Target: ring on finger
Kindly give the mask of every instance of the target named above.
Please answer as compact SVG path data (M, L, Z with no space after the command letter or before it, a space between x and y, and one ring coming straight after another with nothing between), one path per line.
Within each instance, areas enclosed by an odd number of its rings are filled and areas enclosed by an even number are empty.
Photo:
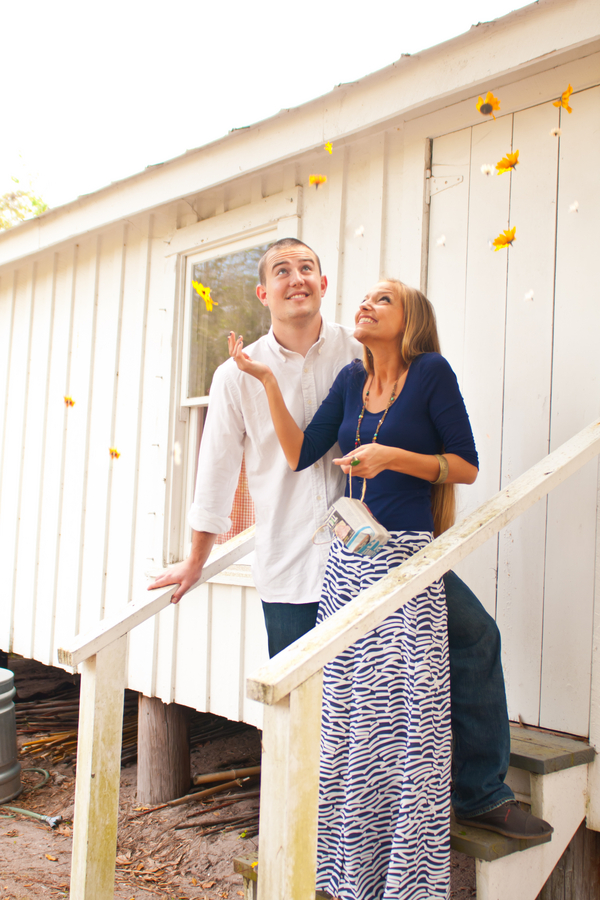
M360 464L360 459L357 457L353 457L350 463L351 466L356 466Z

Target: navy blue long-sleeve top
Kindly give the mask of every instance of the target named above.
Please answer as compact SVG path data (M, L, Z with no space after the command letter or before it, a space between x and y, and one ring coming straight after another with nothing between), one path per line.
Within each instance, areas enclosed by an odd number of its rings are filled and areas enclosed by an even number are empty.
M478 458L468 416L455 374L447 361L438 353L424 353L412 361L401 393L389 409L378 435L378 443L422 454L453 453L478 467ZM338 441L344 455L354 450L357 424L362 405L362 393L367 374L361 361L355 360L339 373L329 393L305 431L297 472L319 460ZM385 470L367 482L365 501L375 518L388 530L432 531L431 484L423 479L389 470ZM371 443L383 410L373 413L365 411L360 430L360 444ZM353 496L360 496L363 481L354 475ZM346 497L349 493L348 479L346 479Z

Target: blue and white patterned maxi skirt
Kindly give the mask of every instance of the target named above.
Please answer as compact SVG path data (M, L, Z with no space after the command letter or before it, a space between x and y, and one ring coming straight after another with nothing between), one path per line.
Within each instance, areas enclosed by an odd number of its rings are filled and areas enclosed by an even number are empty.
M326 666L324 672L318 843L317 887L343 900L445 900L449 895L450 754L451 750L450 695L446 609L443 583L440 579ZM323 620L431 541L430 532L392 532L392 538L372 560L350 553L337 538L331 546L317 621Z

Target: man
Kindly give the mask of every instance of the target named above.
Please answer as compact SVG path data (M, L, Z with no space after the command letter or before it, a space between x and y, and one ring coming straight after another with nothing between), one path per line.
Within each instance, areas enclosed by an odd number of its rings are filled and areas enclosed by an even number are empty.
M256 514L254 581L262 599L270 654L275 655L314 626L328 551L327 545L311 541L332 502L343 493L343 475L330 461L341 454L337 446L312 467L296 474L289 469L275 434L262 384L244 376L230 359L214 373L208 417L201 442L195 498L188 518L194 532L190 557L156 580L152 587L180 584L172 599L177 602L198 581L217 534L230 529L229 515L243 455ZM445 577L447 601L452 701L454 805L457 820L522 839L553 831L549 824L521 810L504 780L509 761L510 739L500 652L500 637L496 624L459 577L450 571ZM269 248L260 261L257 297L271 311L271 331L245 350L251 357L267 363L276 375L288 408L301 429L309 423L341 368L363 352L349 329L323 321L319 307L328 285L316 253L300 241L291 238L279 240Z

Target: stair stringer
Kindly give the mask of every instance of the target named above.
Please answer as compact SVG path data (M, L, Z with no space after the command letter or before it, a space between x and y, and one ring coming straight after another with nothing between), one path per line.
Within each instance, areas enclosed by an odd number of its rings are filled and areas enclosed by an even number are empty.
M544 775L531 775L531 811L536 815L550 822L555 828L550 842L489 862L476 859L477 900L535 900L586 815L588 766L582 765Z

